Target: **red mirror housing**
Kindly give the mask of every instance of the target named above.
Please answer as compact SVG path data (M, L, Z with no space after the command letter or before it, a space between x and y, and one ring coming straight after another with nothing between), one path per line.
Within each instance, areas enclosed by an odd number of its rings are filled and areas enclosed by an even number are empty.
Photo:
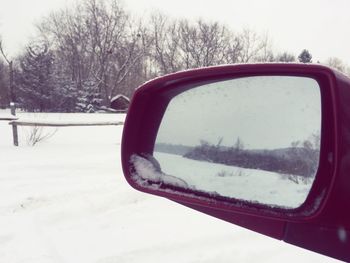
M122 141L122 162L125 178L132 187L143 192L164 197L186 206L221 219L286 242L342 260L350 261L350 178L347 173L350 169L350 79L338 72L327 67L311 64L246 64L244 65L229 65L190 70L169 75L152 80L139 87L133 97L125 123ZM314 183L306 200L301 206L295 209L289 209L249 203L239 200L219 198L183 190L172 187L155 188L142 186L134 180L132 175L134 168L130 161L133 154L152 155L158 130L165 111L170 100L178 94L199 84L214 81L244 77L248 76L297 76L313 78L320 85L322 113L320 162Z

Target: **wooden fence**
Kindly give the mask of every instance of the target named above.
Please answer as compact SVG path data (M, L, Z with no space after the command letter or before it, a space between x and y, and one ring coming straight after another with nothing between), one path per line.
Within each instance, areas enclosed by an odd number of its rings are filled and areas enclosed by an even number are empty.
M38 121L28 121L14 120L8 123L11 125L24 126L31 126L44 127L42 126L51 127L61 127L80 126L107 126L116 125L114 126L122 125L125 123L123 122L118 121L114 122L87 122L58 122Z
M19 146L18 139L18 131L17 127L20 126L44 127L61 127L84 126L110 126L114 125L115 126L124 125L124 122L120 121L102 121L76 122L68 121L70 122L65 122L38 120L22 120L17 117L16 118L15 103L10 103L11 111L11 115L5 116L0 117L0 121L9 121L9 125L13 126L12 127L13 135L13 142L14 146Z

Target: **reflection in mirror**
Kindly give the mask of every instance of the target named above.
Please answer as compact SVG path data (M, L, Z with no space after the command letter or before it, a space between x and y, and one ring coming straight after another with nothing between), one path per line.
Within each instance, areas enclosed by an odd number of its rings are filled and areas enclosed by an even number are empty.
M288 208L298 208L305 200L311 188L318 167L320 148L321 108L320 87L314 79L304 77L282 76L254 76L215 82L195 87L178 95L171 100L165 113L157 136L154 157L157 161L149 162L149 167L157 167L157 182L171 185L176 181L181 187L251 202ZM142 164L139 172L146 171Z

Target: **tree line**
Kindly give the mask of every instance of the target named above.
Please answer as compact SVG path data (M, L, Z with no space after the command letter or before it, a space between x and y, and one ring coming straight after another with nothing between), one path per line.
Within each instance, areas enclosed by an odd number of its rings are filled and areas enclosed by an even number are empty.
M83 0L79 4L53 12L37 24L36 40L29 43L20 55L10 60L6 54L5 43L0 42L0 106L5 107L12 101L17 103L23 110L46 112L54 111L65 112L90 112L109 107L112 99L115 95L122 94L130 97L138 86L151 78L185 69L225 64L256 62L299 62L312 63L311 53L304 49L297 58L288 52L274 53L269 36L246 29L236 32L220 22L210 22L200 19L194 22L187 19L172 19L160 13L155 13L141 20L133 17L118 0ZM346 65L336 58L332 58L328 62L342 71L346 71Z
M212 144L206 141L202 140L200 144L183 155L183 157L191 159L204 161L212 163L217 163L244 168L261 170L279 173L288 176L301 176L307 178L314 177L318 168L319 158L319 135L313 134L310 138L302 142L300 141L292 142L290 147L280 149L268 150L248 150L244 149L244 143L238 138L233 146L229 147L221 145L222 138L217 144Z

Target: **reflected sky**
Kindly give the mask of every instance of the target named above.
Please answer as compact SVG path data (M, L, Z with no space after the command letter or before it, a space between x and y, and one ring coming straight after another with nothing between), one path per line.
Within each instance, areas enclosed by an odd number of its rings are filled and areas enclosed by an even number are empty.
M272 76L256 76L229 80L209 84L194 88L176 96L170 103L163 118L157 139L157 143L181 144L191 146L197 145L203 140L216 144L222 137L222 145L231 146L235 143L238 137L242 140L246 149L273 149L287 147L294 141L306 139L314 133L319 133L321 128L321 102L319 85L314 79L302 77Z

